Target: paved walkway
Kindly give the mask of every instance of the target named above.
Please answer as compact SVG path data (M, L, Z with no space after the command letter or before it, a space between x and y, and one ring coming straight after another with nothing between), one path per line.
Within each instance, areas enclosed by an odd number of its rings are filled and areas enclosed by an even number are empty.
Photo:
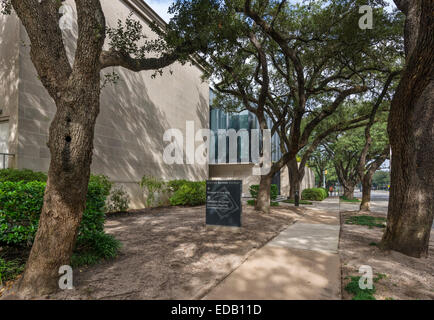
M334 199L327 199L320 203L316 203L314 207L306 210L298 221L283 231L275 238L255 253L237 269L233 272L216 287L203 298L206 299L256 299L260 300L271 299L340 299L340 262L338 253L339 231L339 220L338 201Z

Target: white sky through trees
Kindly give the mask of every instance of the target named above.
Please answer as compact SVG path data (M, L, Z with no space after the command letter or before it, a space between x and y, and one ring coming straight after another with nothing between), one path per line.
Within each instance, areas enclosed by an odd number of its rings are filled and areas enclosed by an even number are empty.
M144 1L167 22L170 20L171 16L172 15L168 14L168 9L170 6L174 1L172 0L144 0ZM395 6L393 0L386 0L386 1L389 5L389 10L390 10L396 7ZM289 1L293 3L301 2L304 0L291 0Z

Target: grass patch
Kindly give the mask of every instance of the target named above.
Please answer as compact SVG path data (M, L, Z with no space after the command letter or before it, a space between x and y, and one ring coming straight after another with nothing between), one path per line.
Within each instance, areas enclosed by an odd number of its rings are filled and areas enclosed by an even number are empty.
M356 216L352 216L346 219L345 223L347 224L358 225L368 226L369 228L376 227L381 228L385 228L385 226L384 222L386 222L386 218L380 217L375 217L367 215L358 215Z
M387 276L388 275L384 274L379 273L373 280L374 282L378 282L380 280L387 278Z
M0 258L0 285L7 281L13 280L20 274L24 271L25 263L26 262L23 262L19 259L10 260L8 261L4 259Z
M376 300L376 299L373 294L377 291L374 284L371 289L361 289L359 285L360 276L350 276L351 281L344 288L348 293L353 294L353 296L352 300ZM373 282L376 283L381 280L387 277L385 274L377 274L377 276L373 278Z
M24 271L25 266L30 250L31 249L23 249L14 247L6 246L2 246L0 253L0 285L4 284L4 282L13 280Z
M256 204L256 200L250 199L252 200L247 200L247 204L251 206L254 206ZM279 203L274 201L271 201L270 204L270 206L274 207L275 206L279 206Z
M96 264L103 260L112 259L116 257L121 246L121 242L115 238L111 235L103 233L97 233L92 239L88 239L84 244L85 245L78 246L71 257L71 266L74 267L87 266Z
M371 242L370 241L369 246L376 246L379 245L375 242Z
M309 201L300 199L299 202L299 204L308 205L312 205L313 203ZM294 199L289 199L281 201L282 202L286 203L293 204L295 203Z
M74 253L71 257L71 265L73 268L78 267L85 266L89 266L97 264L99 262L104 259L95 253L93 252L81 252L79 253Z
M350 277L351 281L345 286L345 290L349 293L353 295L352 301L353 300L376 300L374 296L373 295L376 291L374 284L372 288L373 289L361 289L359 286L359 281L361 277L359 276L352 276Z
M340 196L340 200L344 202L360 202L360 200L356 198L350 199L349 199L344 196Z

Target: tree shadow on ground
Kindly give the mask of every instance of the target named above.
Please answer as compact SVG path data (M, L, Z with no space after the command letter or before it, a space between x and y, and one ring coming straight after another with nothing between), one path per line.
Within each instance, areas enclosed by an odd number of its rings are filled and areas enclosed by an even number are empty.
M75 270L74 279L76 289L57 293L53 298L72 299L185 299L199 298L245 260L251 251L262 246L295 220L290 216L273 210L269 215L260 214L249 208L243 208L243 226L240 231L219 230L207 228L205 224L205 206L198 207L172 207L149 210L131 215L113 217L107 221L106 230L122 242L123 247L118 258L92 267Z

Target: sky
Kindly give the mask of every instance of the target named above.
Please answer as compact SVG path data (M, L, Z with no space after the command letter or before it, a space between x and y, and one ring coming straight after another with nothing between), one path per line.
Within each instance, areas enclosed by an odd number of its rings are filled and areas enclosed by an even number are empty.
M175 1L171 0L143 0L155 11L167 22L170 20L171 16L167 12L170 5ZM392 4L394 7L393 0L386 0L387 4L388 2L390 7ZM300 2L303 0L291 0L291 2Z
M175 1L171 0L147 0L143 1L145 2L162 18L167 22L170 20L171 16L167 13L169 6Z

